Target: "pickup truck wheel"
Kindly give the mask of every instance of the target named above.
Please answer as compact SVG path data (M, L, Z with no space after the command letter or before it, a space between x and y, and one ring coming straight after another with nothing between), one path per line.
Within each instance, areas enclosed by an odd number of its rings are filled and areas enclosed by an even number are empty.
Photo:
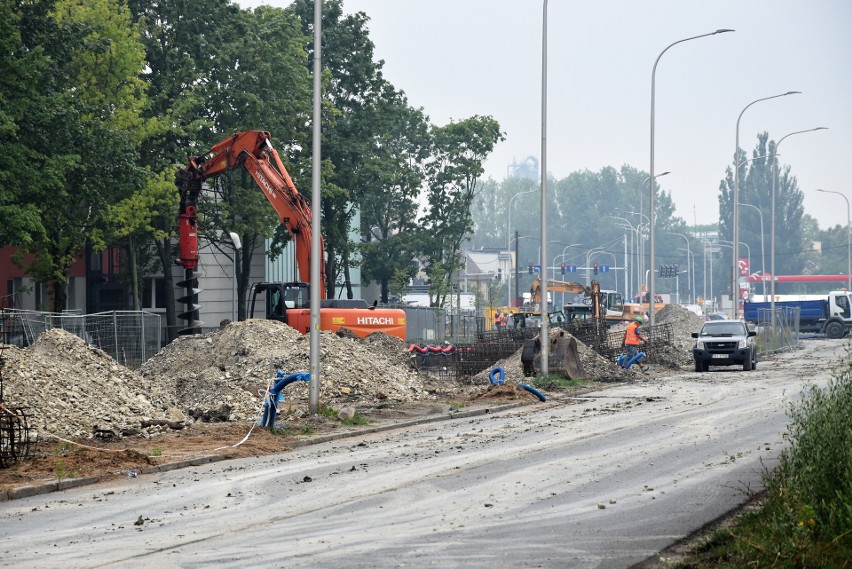
M705 371L702 362L698 360L695 360L695 371L697 372L701 372Z
M750 354L747 358L743 363L743 371L750 371L752 370L753 360L753 356L754 355Z
M838 339L842 338L845 332L845 327L839 322L834 321L827 324L825 328L825 333L828 338L833 339Z

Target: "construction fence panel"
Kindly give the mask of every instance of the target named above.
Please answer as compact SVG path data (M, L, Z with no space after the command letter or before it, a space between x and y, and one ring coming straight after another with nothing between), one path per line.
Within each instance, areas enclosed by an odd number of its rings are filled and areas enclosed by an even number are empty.
M95 314L51 313L35 311L3 310L0 322L0 333L3 343L25 347L33 344L41 333L53 328L60 328L81 338L89 344L102 350L127 367L136 368L160 351L162 347L161 315L140 311L115 311Z
M774 314L771 308L758 309L756 323L758 353L762 355L792 350L798 348L800 336L800 307L776 306Z

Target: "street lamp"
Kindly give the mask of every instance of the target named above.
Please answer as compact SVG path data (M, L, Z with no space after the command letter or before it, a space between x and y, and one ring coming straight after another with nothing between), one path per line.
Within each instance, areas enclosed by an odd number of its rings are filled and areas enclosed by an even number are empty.
M815 191L826 193L838 194L846 200L847 206L847 270L848 286L847 290L852 291L852 237L850 237L850 203L846 195L837 191L818 189Z
M763 223L762 212L755 206L743 203L739 203L740 207L744 205L756 209L760 217L761 233L761 254L762 264L761 271L762 275L765 275L764 252ZM768 157L770 155L761 155L739 162L737 170L748 162ZM763 285L763 294L766 295L765 284L765 277L762 277ZM732 253L733 255L733 248Z
M232 299L232 322L236 322L238 317L236 300L237 298L236 282L237 284L236 263L237 254L242 248L240 236L235 232L228 232L234 248L233 259Z
M775 326L775 284L776 280L775 253L776 198L777 159L773 159L773 167L771 197L770 247L770 276L771 280L770 285L770 309L771 327L774 332ZM781 142L787 138L793 135L827 129L827 127L817 127L815 128L792 132L782 137L775 145L774 151L776 155Z
M690 277L689 266L690 250L689 239L684 235L679 233L673 232L668 232L673 235L679 236L685 239L687 246L687 278L688 290L694 299L694 292L692 288L692 284L694 279ZM694 257L693 259L693 276L694 274ZM679 299L679 290L678 292L678 301Z
M525 194L534 193L540 190L532 190L528 191L522 192L516 194L510 198L508 206L508 215L507 238L507 252L510 256L511 260L511 222L513 201L518 197ZM512 286L512 279L510 274L508 285L508 301L509 307L513 307ZM510 260L510 268L515 265ZM517 272L517 266L513 269Z
M636 241L637 247L635 250L638 259L638 237L639 227L633 225L630 221L625 218L616 216L607 216L610 218L619 220L625 224L617 227L624 229L630 229L632 233L636 233ZM633 279L632 271L627 270L628 265L627 261L627 257L625 254L625 297L629 296L633 287L632 279ZM634 251L634 239L631 233L630 254L633 255ZM637 283L640 277L637 271ZM638 264L634 262L634 265L638 268ZM629 275L630 282L628 282L628 277Z
M649 262L652 267L655 262L654 215L654 191L655 187L654 182L655 175L654 170L655 145L654 144L655 122L655 75L657 66L662 55L669 49L675 45L688 41L727 32L735 31L730 29L718 29L716 31L676 41L666 47L658 56L652 69L651 88L650 136L649 207L650 233L650 257ZM650 325L653 326L655 321L654 292L654 274L651 270L649 284L650 320Z
M765 261L764 238L764 229L762 213L761 209L753 205L744 203L740 203L739 205L745 207L749 207L757 211L760 220L761 236L761 275L763 296L765 301L766 294Z
M733 210L732 237L733 247L732 251L733 261L732 278L733 282L732 287L732 291L737 290L738 280L738 241L739 237L738 233L739 173L738 155L739 149L739 131L740 121L745 111L751 106L758 102L764 101L793 94L801 94L797 91L788 91L788 92L772 96L757 99L748 104L741 112L738 117L736 125L736 140L734 158L734 193L732 202ZM738 302L734 302L733 318L737 320L738 306Z
M642 186L640 189L640 208L639 212L640 218L640 224L643 217L647 219L647 216L643 216L643 212L644 196L641 194L643 193L645 184L649 182L651 178L650 175L643 180ZM641 246L642 242L640 237L639 245L637 246L642 247L638 250L641 251L637 266L638 268L638 273L641 277L643 266L641 256L644 252L644 247ZM670 171L666 171L654 176L657 178L670 174Z
M546 257L547 241L547 228L546 221L547 217L546 182L547 171L546 164L546 125L547 89L547 0L543 0L542 11L542 76L541 95L542 99L541 112L541 193L541 237L542 251L540 257L540 262L544 267ZM545 312L541 319L540 341L541 349L540 356L541 372L544 377L549 376L549 317ZM547 279L541 279L541 297L546 303L547 295Z

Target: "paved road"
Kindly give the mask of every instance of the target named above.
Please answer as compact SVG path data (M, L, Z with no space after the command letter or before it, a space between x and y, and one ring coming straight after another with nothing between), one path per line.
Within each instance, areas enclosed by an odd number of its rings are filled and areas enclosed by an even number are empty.
M806 380L825 381L843 353L844 341L813 340L803 350L761 363L754 373L732 369L618 386L569 401L553 401L503 413L435 423L309 447L270 457L227 462L4 503L0 515L0 565L20 567L214 567L352 568L435 567L445 568L628 567L651 556L746 500L744 489L758 486L762 463L771 464L784 443L787 403L797 398Z

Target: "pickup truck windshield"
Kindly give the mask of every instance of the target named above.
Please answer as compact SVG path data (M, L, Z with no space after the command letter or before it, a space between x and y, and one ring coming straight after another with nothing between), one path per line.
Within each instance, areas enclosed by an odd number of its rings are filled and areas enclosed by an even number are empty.
M736 323L718 323L720 324L708 325L710 324L704 326L701 331L701 336L743 336L747 334L742 324Z

